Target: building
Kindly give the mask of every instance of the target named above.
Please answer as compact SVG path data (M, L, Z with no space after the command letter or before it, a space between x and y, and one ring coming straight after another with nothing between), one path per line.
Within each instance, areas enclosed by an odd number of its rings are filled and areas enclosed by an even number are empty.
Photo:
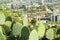
M60 21L60 15L58 15L57 20L59 23Z

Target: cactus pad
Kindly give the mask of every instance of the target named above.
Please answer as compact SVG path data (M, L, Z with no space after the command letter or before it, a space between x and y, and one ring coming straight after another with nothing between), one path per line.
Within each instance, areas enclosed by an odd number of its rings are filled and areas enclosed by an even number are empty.
M5 23L5 15L4 14L0 14L0 23L1 25Z
M24 16L23 19L23 24L24 26L28 26L28 21L27 16Z
M12 34L15 36L21 35L22 25L23 24L17 23L15 25L14 23L12 30Z
M45 32L45 25L41 22L39 23L38 32L39 38L42 38L44 36Z
M3 32L1 26L0 27L0 40L4 40L4 37Z
M34 30L30 33L29 40L38 40L38 34L36 30Z
M54 39L54 31L51 27L51 29L48 29L46 33L46 38L50 39L50 40Z

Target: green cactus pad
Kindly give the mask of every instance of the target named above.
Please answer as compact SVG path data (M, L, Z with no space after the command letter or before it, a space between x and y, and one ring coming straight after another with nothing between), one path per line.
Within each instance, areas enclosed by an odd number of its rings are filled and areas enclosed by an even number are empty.
M5 23L5 18L4 14L0 14L0 23L1 25Z
M9 17L6 17L6 21L12 21L12 20L11 16L7 16Z
M47 30L49 27L50 26L46 23L44 23L44 24Z
M11 30L8 26L4 25L3 28L6 34L10 32Z
M11 24L13 24L9 21L6 21L4 26L3 27L6 33L9 33L11 30Z
M23 19L23 24L24 26L28 26L28 20L26 16L24 16Z
M42 38L43 37L45 33L45 29L46 29L44 24L41 22L39 24L38 30L38 34L39 38Z
M4 40L4 37L2 33L0 33L0 40Z
M54 30L51 28L47 30L46 34L46 38L50 39L50 40L54 39Z
M38 34L36 30L34 30L30 33L29 40L40 40L38 38Z
M4 40L4 37L3 32L1 26L0 27L0 40Z
M0 31L2 34L2 29L0 25Z
M22 26L23 25L19 23L15 23L13 26L12 30L12 34L15 36L21 35Z
M10 28L11 28L11 26L12 22L8 21L6 21L5 24L6 25Z
M21 33L21 40L27 40L29 37L29 31L28 27L23 27Z

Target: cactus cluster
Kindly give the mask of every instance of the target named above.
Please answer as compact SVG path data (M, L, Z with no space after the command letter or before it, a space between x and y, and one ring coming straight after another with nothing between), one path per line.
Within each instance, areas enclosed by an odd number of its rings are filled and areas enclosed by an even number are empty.
M20 21L15 21L15 20L13 20L13 18L10 18L11 16L10 17L8 15L5 20L5 15L3 13L2 14L0 14L0 40L43 40L44 39L45 40L45 38L49 40L54 40L55 38L59 38L60 37L60 28L56 27L54 28L54 27L50 27L49 23L43 23L43 22L41 22L41 20L39 21L39 20L32 21L32 23L30 21L29 22L27 16L25 16L22 18L23 19L22 22L18 22L21 21L19 20L19 17L13 16L16 17L15 19ZM29 23L32 25L29 25ZM2 31L3 28L3 31ZM7 17L9 17L7 18ZM10 19L12 19L10 20ZM18 19L17 19L18 18ZM8 34L8 35L7 34ZM6 39L5 39L6 38Z

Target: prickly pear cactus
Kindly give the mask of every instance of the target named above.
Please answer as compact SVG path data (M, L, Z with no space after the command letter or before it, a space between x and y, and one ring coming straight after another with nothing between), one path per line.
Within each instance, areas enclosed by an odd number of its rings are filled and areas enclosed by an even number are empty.
M46 38L50 39L50 40L54 39L54 30L51 28L47 30L46 34Z
M35 30L34 30L30 33L29 40L39 40L37 31Z
M46 29L50 28L48 27L50 26L46 23L44 23Z
M6 25L10 28L11 28L11 24L13 24L9 21L6 21L5 24Z
M28 26L28 21L27 16L24 16L23 19L23 24L24 26Z
M0 40L4 40L4 37L1 26L0 27Z
M5 32L5 34L8 34L11 30L8 26L4 25L3 24L3 28Z
M16 38L16 36L21 35L22 25L23 24L17 23L15 24L14 24L12 29L12 33Z
M21 40L27 40L29 37L29 31L28 27L23 27L21 33Z
M5 23L5 15L4 14L0 14L0 23L1 25Z
M39 38L42 38L44 36L45 32L45 25L41 22L39 22L38 33Z
M0 40L4 40L4 36L1 32L0 35Z
M5 31L5 33L9 33L11 30L11 22L10 21L6 21L4 25L3 26L3 27Z
M3 33L2 31L2 27L0 25L0 32Z
M11 16L7 16L6 19L6 21L12 21L12 20Z

